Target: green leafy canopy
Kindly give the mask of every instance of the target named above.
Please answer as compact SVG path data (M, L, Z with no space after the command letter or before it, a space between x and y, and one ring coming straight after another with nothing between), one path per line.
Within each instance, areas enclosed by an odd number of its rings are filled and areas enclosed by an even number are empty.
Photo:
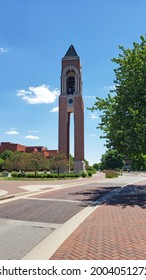
M101 111L101 122L99 123L97 128L100 128L103 132L102 138L106 138L106 147L112 149L116 149L120 153L130 158L136 157L140 154L146 154L146 36L140 36L140 43L133 43L133 48L129 49L126 49L122 46L118 46L121 52L118 58L113 58L112 61L118 66L114 70L115 74L115 78L114 85L115 89L109 93L107 97L104 99L96 97L96 101L92 108L87 108L92 111L97 110ZM111 96L111 92L114 92L114 96Z

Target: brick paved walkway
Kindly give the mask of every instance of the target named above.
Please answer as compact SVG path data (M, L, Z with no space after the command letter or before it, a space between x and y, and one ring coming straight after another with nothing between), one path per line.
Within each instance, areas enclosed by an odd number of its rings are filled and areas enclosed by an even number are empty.
M28 185L46 185L47 183L46 181L42 182L44 181L39 182L41 181L0 181L0 189L5 190L9 193L7 194L13 194L24 193L28 191L23 188L24 187Z
M115 196L107 200L105 204L96 209L69 237L58 249L51 258L53 260L89 260L93 259L102 260L137 260L135 259L146 260L146 181L142 181L138 186L135 185L126 187L125 189Z
M56 246L53 254L50 259L65 260L90 260L94 259L99 260L137 260L146 260L146 177L141 181L137 180L133 174L128 178L124 176L116 180L96 182L93 179L85 181L85 184L76 186L63 183L63 181L57 182L41 182L41 185L46 185L45 189L41 191L40 182L0 182L0 187L12 193L17 193L24 190L26 194L25 185L36 185L36 191L40 190L39 194L30 193L20 198L19 197L6 203L1 203L0 208L0 219L17 220L46 223L62 223L61 229L73 216L80 214L82 209L89 209L87 205L100 205L86 218L82 219L83 223L79 223L73 229L62 241L62 245L58 244L59 248ZM103 196L107 200L101 205L97 204ZM137 182L137 183L126 186L127 182ZM49 245L45 244L45 253L47 248L49 253ZM49 254L45 254L45 259L49 258ZM31 187L30 191L34 190L34 186ZM50 236L51 243L54 239ZM59 227L54 233L59 231ZM133 181L130 177L133 176ZM80 182L78 179L76 182Z
M48 189L50 189L49 186L63 185L69 185L69 184L82 182L85 180L82 178L78 178L80 179L66 180L43 180L37 181L33 180L27 181L14 181L0 180L0 190L3 190L8 192L8 194L16 194L23 193L27 192L24 187L28 185L48 185ZM91 183L95 178L99 179L103 179L105 177L103 173L101 172L99 172L92 177L94 178L92 178L87 179L86 177L86 182L90 181L89 182ZM31 192L31 189L30 190Z

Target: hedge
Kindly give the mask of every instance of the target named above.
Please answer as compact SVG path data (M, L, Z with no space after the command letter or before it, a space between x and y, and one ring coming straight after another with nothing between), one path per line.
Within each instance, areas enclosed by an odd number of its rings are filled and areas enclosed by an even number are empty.
M55 178L58 178L58 174L54 173L36 173L36 176L35 173L21 173L13 171L11 174L12 177L17 178L38 178L42 179L53 178L51 179ZM72 173L64 174L61 173L59 176L59 178L63 179L64 178L77 178L81 176L80 174L76 174Z

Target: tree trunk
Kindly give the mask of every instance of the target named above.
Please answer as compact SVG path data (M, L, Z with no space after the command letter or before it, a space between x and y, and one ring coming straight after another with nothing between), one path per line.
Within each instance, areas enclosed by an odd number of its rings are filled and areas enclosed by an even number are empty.
M60 169L58 166L57 170L58 176L59 178L60 172L59 173Z

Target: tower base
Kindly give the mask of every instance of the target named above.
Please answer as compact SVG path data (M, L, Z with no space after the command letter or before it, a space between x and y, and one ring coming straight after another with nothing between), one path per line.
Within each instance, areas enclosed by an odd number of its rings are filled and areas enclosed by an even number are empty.
M83 161L78 160L74 161L74 173L86 172L85 163L84 161Z

